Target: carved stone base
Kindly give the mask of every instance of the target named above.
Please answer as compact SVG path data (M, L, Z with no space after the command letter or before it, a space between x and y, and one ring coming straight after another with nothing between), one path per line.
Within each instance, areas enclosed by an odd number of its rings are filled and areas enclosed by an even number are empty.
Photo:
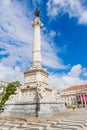
M62 112L66 111L65 104L62 102L56 102L52 103L52 102L45 103L45 102L37 104L35 103L29 103L25 102L27 103L21 103L11 104L7 104L5 105L5 109L3 113L2 112L2 116L35 116L33 117L37 116L41 117L42 115L42 117L46 116L50 116L58 112Z
M24 80L25 86L30 85L30 86L34 86L38 83L41 84L48 85L48 75L49 75L47 71L45 69L42 68L38 69L32 69L25 72L24 71L24 76L25 82Z

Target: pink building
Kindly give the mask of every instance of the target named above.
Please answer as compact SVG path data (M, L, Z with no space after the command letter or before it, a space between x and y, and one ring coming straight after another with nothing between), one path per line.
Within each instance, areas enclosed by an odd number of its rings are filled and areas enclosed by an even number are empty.
M60 93L62 98L66 104L70 106L70 105L75 104L78 106L80 106L85 107L87 104L87 84L85 85L83 85L73 86L65 89Z

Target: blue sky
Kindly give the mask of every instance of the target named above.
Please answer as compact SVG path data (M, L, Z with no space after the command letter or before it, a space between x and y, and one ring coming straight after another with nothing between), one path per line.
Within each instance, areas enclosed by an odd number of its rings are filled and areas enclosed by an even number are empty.
M20 80L22 83L24 80L23 72L27 70L28 70L31 65L32 61L32 57L33 35L33 29L31 25L32 22L34 18L34 12L36 8L40 9L40 18L44 26L41 30L41 43L42 57L42 61L43 67L47 68L48 72L50 73L49 80L50 85L59 89L62 89L70 86L82 84L87 84L87 64L86 60L87 50L87 1L85 0L81 1L81 0L30 0L0 0L0 79L2 80L11 81Z

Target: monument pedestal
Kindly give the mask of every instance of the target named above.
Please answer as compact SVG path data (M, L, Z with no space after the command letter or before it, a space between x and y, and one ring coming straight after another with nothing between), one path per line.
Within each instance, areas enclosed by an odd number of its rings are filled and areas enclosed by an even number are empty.
M19 103L12 103L8 104L8 102L5 106L5 109L3 113L2 112L2 116L18 116L16 117L21 116L27 116L36 117L34 116L42 117L51 116L56 113L61 112L67 111L66 110L65 106L63 102L52 102L54 103L50 102L46 103L47 102L41 103L39 105L39 109L37 112L36 107L37 107L36 103L31 103L25 102L21 103L21 102Z
M36 86L36 84L40 84L44 86L45 84L45 86L48 85L48 77L49 73L45 70L47 69L39 68L33 69L33 68L29 70L25 72L24 71L24 76L25 82L24 80L25 86Z

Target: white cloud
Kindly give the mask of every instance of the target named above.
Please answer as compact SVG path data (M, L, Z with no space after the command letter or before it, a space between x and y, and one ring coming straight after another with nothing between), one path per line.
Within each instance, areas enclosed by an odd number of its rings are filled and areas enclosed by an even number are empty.
M71 70L68 74L69 76L74 77L78 77L81 72L82 74L83 69L82 71L82 67L79 63L78 65L74 65Z
M82 65L76 65L72 67L69 73L60 75L58 74L50 74L49 79L49 84L53 87L57 88L57 89L61 90L68 87L75 85L87 84L87 80L80 79L79 76L79 75L83 73L84 76L87 76L87 75L85 75L87 71L86 72L86 68L84 72L83 70L85 69L80 66ZM10 82L18 80L19 81L22 83L24 83L24 77L23 73L20 68L21 67L16 66L13 70L11 67L4 66L4 65L0 63L0 80L5 80ZM75 72L75 76L74 74Z
M84 75L85 73L84 68L81 68L83 67L79 64L74 66L73 66L70 71L70 72L67 73L69 74L64 74L60 75L56 74L51 74L49 78L49 82L51 86L55 87L61 90L62 89L72 86L76 85L87 84L87 80L85 80L81 78L80 79L80 74L82 74L85 76L87 76L87 75Z
M53 43L53 39L50 39L52 38L48 36L50 35L46 35L42 34L42 41L41 39L42 43L42 61L43 65L57 69L65 69L70 66L66 65L66 67L63 63L62 59L59 58L57 54L59 50L57 49L54 42Z
M87 24L87 10L83 10L85 11L81 12L79 20L79 23Z
M53 17L53 18L59 14L62 13L60 14L68 13L69 15L69 17L76 17L78 19L78 23L83 24L87 24L87 10L85 6L83 5L83 1L77 0L49 0L47 4L47 7L48 15Z
M31 15L31 11L27 11L26 7L20 3L19 5L18 1L6 0L5 1L1 0L0 3L0 48L4 49L4 50L0 52L0 54L8 54L8 56L3 56L0 60L0 61L3 65L11 67L11 68L16 66L18 62L19 66L20 64L21 69L25 70L25 69L29 67L31 62L32 56L33 37L33 29L31 25L31 19L32 19ZM44 33L42 33L42 38L41 42L42 46L42 50L43 54L42 53L43 60L44 62L42 63L46 66L56 68L65 68L61 59L57 56L56 51L57 53L56 48L52 40L52 36L55 35L54 32L51 32L51 36L48 35ZM28 17L26 15L27 13Z
M49 34L51 38L54 38L56 36L56 32L52 30L51 30L50 34Z
M31 62L32 54L31 56L32 52L28 51L31 50L31 45L30 47L27 43L26 46L24 42L21 46L19 42L18 45L14 45L16 44L12 45L8 44L3 42L2 44L0 41L0 45L6 50L4 51L3 52L5 55L6 53L10 55L8 57L4 57L1 59L1 63L6 66L12 67L16 66L16 65L18 61L21 67L22 70L23 68L23 70L27 68L25 67L29 67L30 63L29 64L29 59ZM0 55L2 52L2 51L1 50Z
M17 66L13 69L9 67L7 67L3 65L0 63L0 80L5 80L9 82L16 81L20 81L22 84L24 80L23 72L21 72L21 69Z
M84 76L87 76L87 70L84 74Z
M6 0L2 1L3 0L0 1L2 5L3 3L5 6L9 6L11 2L11 0Z
M4 49L3 53L5 54L8 53L8 57L2 57L1 62L4 65L12 67L16 66L16 64L18 61L21 65L22 70L23 68L25 69L30 59L31 62L31 56L32 52L30 51L32 47L32 40L33 30L31 25L31 21L30 18L28 19L25 14L26 14L26 9L25 9L18 3L11 0L4 1L2 0L0 2L0 48L2 48ZM0 55L2 52L1 50Z
M0 21L1 29L2 29L1 31L3 32L6 39L10 37L11 38L13 38L13 40L17 40L17 41L19 40L23 42L28 42L26 43L32 42L32 40L30 36L29 38L29 34L28 34L32 28L30 25L29 20L26 16L25 13L26 15L26 13L23 7L17 3L16 2L12 2L12 0L8 0L10 1L7 7L6 4L5 6L6 2L1 2L4 4L1 4L0 9ZM31 35L32 35L32 31L31 31ZM2 1L4 0L0 0Z

